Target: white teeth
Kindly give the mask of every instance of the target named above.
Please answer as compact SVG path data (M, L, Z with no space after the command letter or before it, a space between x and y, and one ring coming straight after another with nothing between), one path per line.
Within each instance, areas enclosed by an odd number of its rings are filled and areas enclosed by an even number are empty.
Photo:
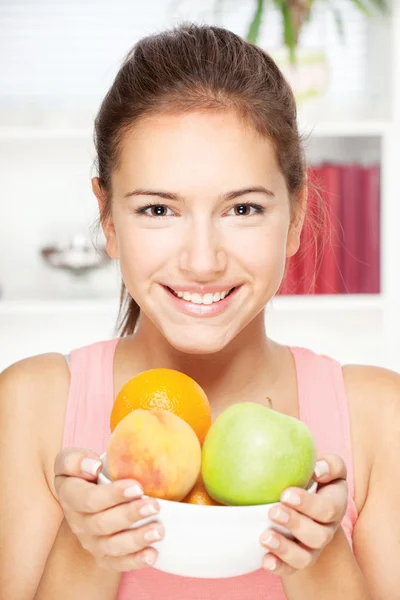
M227 290L222 292L217 292L213 294L209 293L203 295L196 293L191 293L187 291L181 292L183 291L174 292L177 297L182 298L186 301L191 302L197 304L201 304L210 305L214 303L224 299L230 290Z
M192 303L198 304L202 304L203 302L203 298L200 294L194 293L192 294L191 295L191 299L190 299Z

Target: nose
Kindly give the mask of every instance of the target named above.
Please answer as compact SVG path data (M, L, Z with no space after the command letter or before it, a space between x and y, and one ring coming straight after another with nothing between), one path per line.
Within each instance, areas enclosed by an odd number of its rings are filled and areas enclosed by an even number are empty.
M203 221L194 223L188 228L186 239L182 246L180 254L179 267L185 276L199 283L213 281L225 271L227 263L227 256L222 241L222 236L213 223L204 219Z

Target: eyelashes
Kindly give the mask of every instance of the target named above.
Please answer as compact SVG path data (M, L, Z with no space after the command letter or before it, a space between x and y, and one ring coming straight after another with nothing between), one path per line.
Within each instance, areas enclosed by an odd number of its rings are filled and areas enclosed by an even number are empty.
M145 216L151 218L165 218L172 215L160 214L160 210L171 210L166 205L162 204L153 204L149 203L141 207L136 208L134 211L136 214ZM238 214L233 216L247 217L254 216L254 214L265 214L265 208L257 204L253 203L246 202L242 202L233 206L232 209L242 208L249 209L253 209L255 212L251 214ZM148 210L158 209L159 210L158 214L148 214Z
M140 215L144 215L148 217L164 217L167 215L162 215L158 214L154 215L146 214L148 210L155 208L165 209L169 208L165 205L161 204L152 204L150 203L145 205L134 210L135 213Z

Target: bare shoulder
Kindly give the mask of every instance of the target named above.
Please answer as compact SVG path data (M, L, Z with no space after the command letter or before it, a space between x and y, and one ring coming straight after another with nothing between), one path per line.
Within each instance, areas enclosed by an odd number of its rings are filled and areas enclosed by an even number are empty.
M393 411L397 411L400 407L400 373L381 367L365 365L344 365L342 369L344 380L349 401L353 406L367 412L381 421L387 421L387 419Z
M400 413L400 374L394 371L380 367L365 365L356 365L350 364L342 367L344 381L350 413L356 495L356 504L359 511L363 508L367 495L370 476L376 458L384 440L391 435L390 432Z
M56 353L49 353L30 357L17 362L5 369L0 375L0 410L2 423L7 423L6 434L9 439L8 447L12 447L17 440L20 452L35 452L42 464L45 476L53 493L52 473L55 455L61 450L65 411L69 388L69 368L63 355Z

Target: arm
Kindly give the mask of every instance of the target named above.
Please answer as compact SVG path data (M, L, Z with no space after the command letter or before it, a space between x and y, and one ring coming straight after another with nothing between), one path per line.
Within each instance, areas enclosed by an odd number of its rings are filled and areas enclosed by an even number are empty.
M0 461L1 483L0 506L1 521L0 534L0 596L1 600L28 600L32 599L44 568L45 562L56 535L62 516L62 512L47 484L42 464L40 452L39 437L44 428L41 422L45 400L40 394L46 394L45 386L38 382L43 361L37 357L14 364L0 375Z
M341 526L342 520L346 511L348 495L346 479L346 466L339 456L332 454L323 456L316 466L320 468L325 465L325 471L314 475L319 484L319 490L314 494L310 494L301 488L289 488L282 494L279 507L273 507L268 514L272 521L283 524L295 536L292 540L278 532L268 529L262 537L262 541L271 551L264 559L264 566L280 576L287 600L337 600L341 598L348 600L372 600L367 583L354 557ZM280 516L286 515L286 522L280 521ZM277 542L276 548L273 542Z
M287 600L309 600L314 597L320 600L335 600L339 598L355 600L376 600L370 593L369 587L352 552L342 528L340 527L332 540L324 549L316 562L313 566L297 571L292 575L282 576L282 582ZM388 597L395 598L393 595Z
M371 473L367 497L355 527L353 539L355 556L367 581L374 600L399 599L400 532L400 375L391 371L380 369L377 375L379 379L371 389L373 400L378 405L381 417L379 443Z
M145 515L157 514L159 506L155 499L144 496L143 491L137 481L125 479L99 486L94 483L101 464L99 456L90 450L78 448L66 448L57 454L54 466L54 480L55 492L64 512L64 519L59 530L57 538L48 558L45 569L34 600L46 600L53 598L60 600L74 600L79 597L88 600L112 600L117 596L122 571L145 568L154 563L158 551L149 545L147 535L150 530L157 529L162 539L162 527L160 523L151 522L131 530L131 526Z
M376 368L362 368L354 372L357 379L357 395L362 398L365 409L370 403L376 408L373 429L369 428L368 439L371 444L374 439L374 458L368 472L368 491L353 532L353 554L340 526L331 541L326 545L316 561L310 561L310 565L292 574L285 569L282 574L282 582L288 600L307 600L314 598L325 600L335 600L340 597L358 600L383 600L399 598L400 530L400 519L399 515L400 497L399 459L400 455L400 375L389 370ZM331 495L337 485L333 483ZM363 418L359 412L356 418Z
M117 595L120 581L121 573L101 568L90 553L83 549L77 538L71 531L65 519L61 523L56 540L48 558L44 572L37 591L34 600L48 600L53 597L59 600L73 600L80 598L87 600L114 600Z
M69 384L69 374L64 358L59 355L43 355L27 359L11 366L0 375L0 469L1 477L0 500L0 600L33 600L41 579L39 598L65 600L60 591L68 592L68 600L79 598L102 600L98 593L80 593L76 585L71 596L71 575L88 590L91 582L99 583L99 572L91 568L89 577L82 584L82 573L88 573L88 566L92 567L88 554L77 544L77 540L65 526L63 512L50 484L54 477L54 459L61 446L65 405ZM108 573L109 578L113 580L120 574ZM116 595L110 592L106 599L113 599Z

